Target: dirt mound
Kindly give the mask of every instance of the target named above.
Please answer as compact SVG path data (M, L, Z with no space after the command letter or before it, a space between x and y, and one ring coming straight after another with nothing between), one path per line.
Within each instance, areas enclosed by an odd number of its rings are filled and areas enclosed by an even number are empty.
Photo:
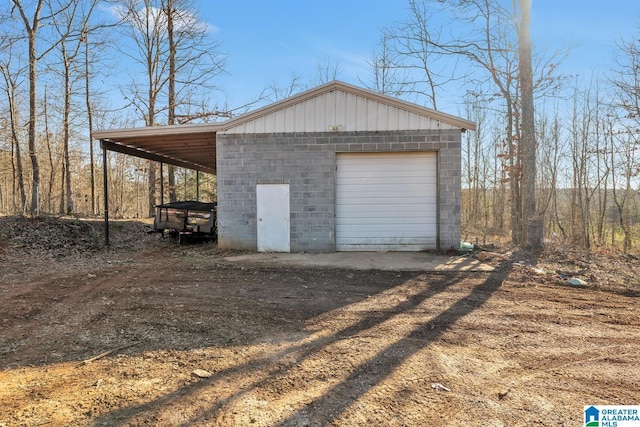
M101 237L90 223L72 219L64 219L40 216L36 217L14 216L0 217L0 240L7 240L13 249L25 250L33 254L39 253L54 258L59 258L73 254L94 252L102 247Z
M104 244L104 222L99 219L88 219L66 218L43 216L30 217L24 216L7 216L0 218L0 254L10 251L12 253L20 252L35 256L41 256L59 260L74 256L85 256L98 253L107 249L112 250L127 249L140 249L157 241L157 237L149 234L151 228L143 222L137 221L111 221L110 226L110 247L106 248Z

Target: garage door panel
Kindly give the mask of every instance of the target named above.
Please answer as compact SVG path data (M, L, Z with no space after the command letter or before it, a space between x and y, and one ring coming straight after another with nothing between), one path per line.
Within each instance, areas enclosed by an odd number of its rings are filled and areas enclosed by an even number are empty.
M378 191L359 191L355 190L342 192L345 197L345 203L350 204L354 204L353 200L367 199L376 201L371 204L387 204L401 202L402 199L406 199L415 201L417 200L421 202L420 204L429 204L424 198L420 199L422 196L422 191L416 190L412 191L408 190L403 190L394 191L390 187L389 189Z
M345 244L342 245L340 251L368 252L377 252L381 251L390 252L418 252L424 250L424 244L421 243L412 245L408 244L403 244L365 245L357 244L353 245Z
M336 250L422 250L436 247L437 225L437 156L435 152L405 152L403 153L346 153L337 155L336 210Z
M426 218L435 217L437 210L437 205L413 205L408 203L404 205L400 204L382 206L378 205L355 204L347 205L343 205L341 210L342 214L337 218L337 222L343 218L379 218L391 221L395 219L418 218Z
M430 175L429 171L424 169L424 165L404 165L399 163L397 164L381 164L383 167L372 168L371 165L357 165L344 172L345 176L354 177L363 176L367 176L375 178L381 176L391 177L396 176L402 177L405 171L411 175L408 176L423 176ZM402 170L392 167L402 167Z
M400 164L405 165L416 164L420 164L420 159L430 158L435 152L412 152L413 157L410 160L405 157L406 152L389 152L385 153L381 152L376 153L339 153L338 155L347 160L351 164L355 165L370 164Z
M417 241L423 240L423 237L419 236L415 237L415 231L410 227L386 227L377 229L368 227L370 228L362 228L361 231L351 230L348 234L344 234L341 238L345 241L358 239L364 241L370 240L373 241L381 241L390 239L395 243L401 240L412 239L417 239Z
M436 184L437 180L436 177L426 176L419 176L409 177L409 179L406 177L364 177L358 176L360 177L342 177L355 181L350 182L345 188L349 188L353 186L371 186L372 184L381 185L409 185L407 186L418 185L416 182L420 182L420 184ZM344 184L340 185L344 187Z
M395 224L397 221L384 218L377 216L363 217L349 217L341 218L336 221L336 226L374 226L381 225L383 226ZM406 224L417 225L432 225L436 219L435 212L431 215L428 215L422 218L416 218L407 216L406 218L399 218L399 220Z
M381 178L393 178L391 177L404 178L407 182L413 177L419 177L434 176L434 174L430 171L415 167L404 166L403 170L399 170L399 165L393 165L393 168L382 168L381 165L370 165L367 167L363 166L359 168L354 168L344 172L344 176L353 178L364 177L372 179Z
M426 198L424 185L436 185L436 180L421 180L424 182L420 185L414 183L396 182L388 182L371 184L371 182L367 183L358 183L348 186L339 186L339 190L342 195L348 196L352 193L367 193L376 194L393 192L391 194L411 194Z
M419 245L424 244L424 239L418 237L414 237L408 236L403 238L399 238L395 237L370 239L371 240L357 238L353 244L347 241L343 244L347 245L409 245ZM433 241L435 244L435 239Z
M433 239L425 241L424 239L409 239L396 241L395 239L382 240L374 242L358 242L353 244L346 242L342 244L341 250L345 251L419 251L424 250L425 245L436 246L436 241L434 237Z
M391 214L395 218L403 218L403 213L411 213L416 212L424 216L428 216L431 211L434 215L437 210L437 205L415 205L407 202L405 203L397 203L386 205L380 205L361 203L363 204L356 204L342 205L342 211L345 217L361 218L365 218L373 216L378 216L388 218ZM364 212L363 209L369 209L369 212Z
M336 225L341 238L346 236L357 235L368 233L372 236L378 235L388 237L387 232L394 233L402 233L407 232L416 237L416 228L430 232L436 231L431 228L433 219L429 219L424 221L418 221L404 222L401 224L386 222L369 222L364 220L357 224L355 220L351 221L346 221ZM421 237L419 233L417 237Z

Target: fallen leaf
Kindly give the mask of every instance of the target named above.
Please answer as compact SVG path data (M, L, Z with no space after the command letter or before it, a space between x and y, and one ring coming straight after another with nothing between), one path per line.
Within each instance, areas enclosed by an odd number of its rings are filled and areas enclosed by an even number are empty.
M192 374L193 375L200 378L210 378L212 375L212 373L202 369L197 369L193 371Z

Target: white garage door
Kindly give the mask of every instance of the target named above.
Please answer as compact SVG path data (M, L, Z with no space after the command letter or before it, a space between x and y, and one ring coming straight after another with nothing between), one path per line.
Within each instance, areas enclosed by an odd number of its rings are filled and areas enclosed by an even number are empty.
M401 153L337 153L336 224L336 250L341 251L376 251L381 250L404 251L416 251L436 248L437 226L437 154L433 152L406 152Z

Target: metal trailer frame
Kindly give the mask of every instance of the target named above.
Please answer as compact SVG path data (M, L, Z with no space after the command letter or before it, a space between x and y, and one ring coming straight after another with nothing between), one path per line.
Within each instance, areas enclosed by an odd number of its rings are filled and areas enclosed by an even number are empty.
M156 209L156 214L154 220L154 231L159 233L168 234L177 238L180 245L188 240L199 239L216 241L217 237L217 203L207 203L195 201L179 201L154 206Z

